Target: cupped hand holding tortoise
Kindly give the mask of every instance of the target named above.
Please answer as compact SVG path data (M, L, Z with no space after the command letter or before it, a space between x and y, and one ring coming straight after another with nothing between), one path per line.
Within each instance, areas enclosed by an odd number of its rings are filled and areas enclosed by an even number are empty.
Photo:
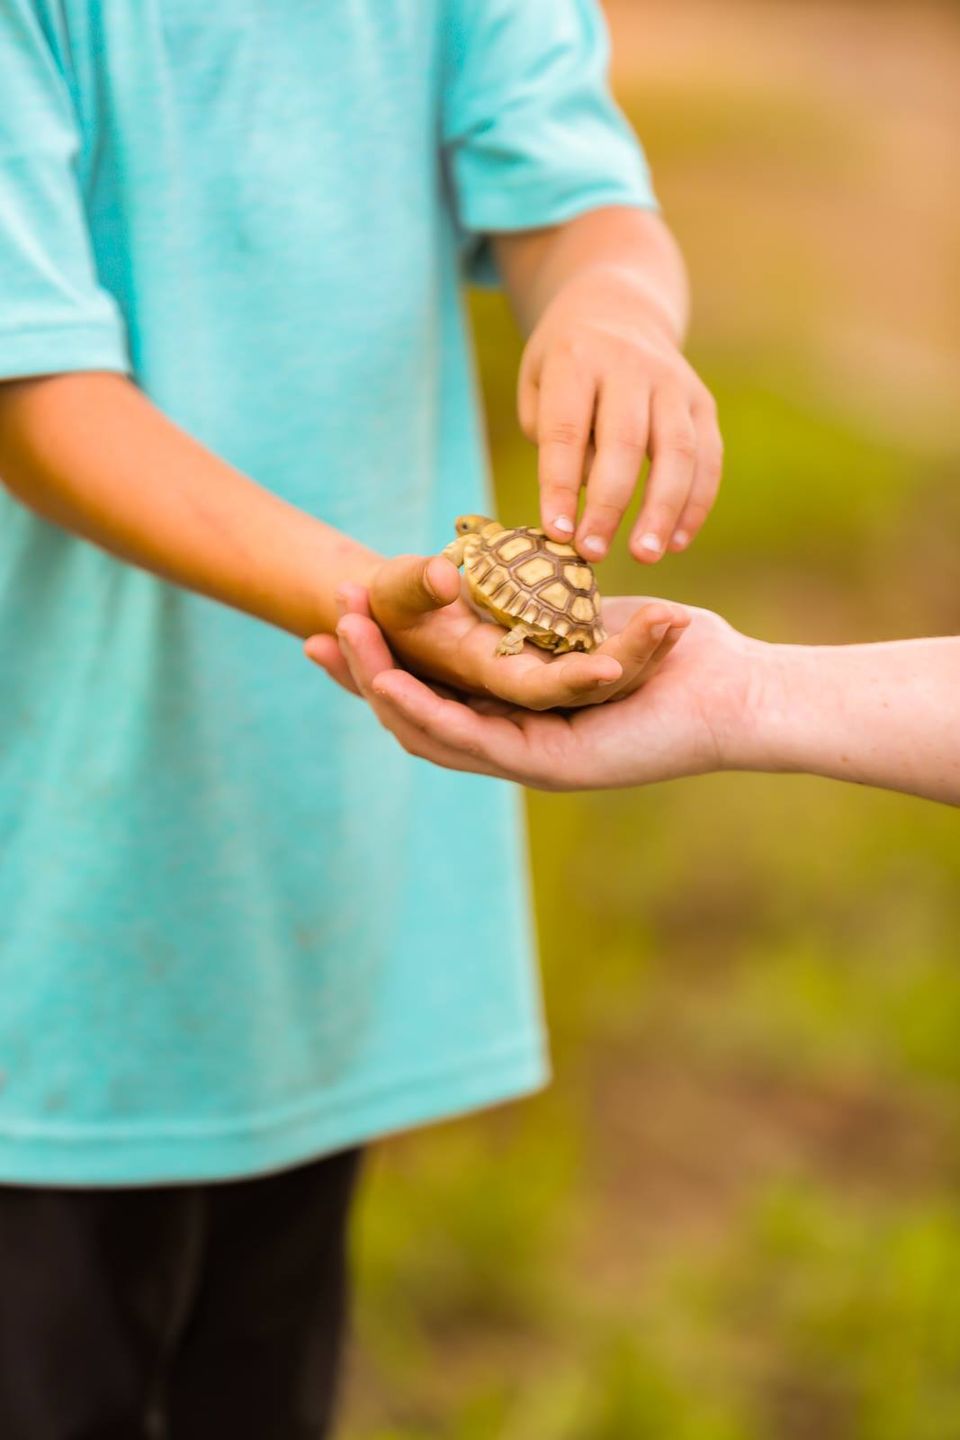
M651 678L690 620L682 606L659 600L642 605L606 630L593 575L588 566L565 544L546 542L540 530L507 531L482 517L461 517L459 534L446 557L399 556L380 565L367 588L350 584L340 587L341 610L367 613L377 622L398 662L422 678L465 694L491 697L534 711L591 705L628 694ZM334 636L316 635L306 643L308 656L354 690ZM507 586L492 585L498 552L489 544L492 539L509 547L511 539L522 542L523 550L502 557L501 564L512 568ZM532 580L520 574L529 558L542 563ZM465 586L452 560L464 560L470 550ZM485 619L481 611L510 625L511 634Z
M804 772L909 793L960 807L960 728L957 724L960 636L844 646L775 645L741 635L715 613L694 609L682 644L646 675L650 683L617 704L563 714L537 714L488 701L460 702L396 669L382 637L368 616L355 612L340 620L340 653L327 672L362 696L406 750L439 765L494 776L553 791L633 786L725 769ZM625 597L606 602L612 623L631 627L648 604Z

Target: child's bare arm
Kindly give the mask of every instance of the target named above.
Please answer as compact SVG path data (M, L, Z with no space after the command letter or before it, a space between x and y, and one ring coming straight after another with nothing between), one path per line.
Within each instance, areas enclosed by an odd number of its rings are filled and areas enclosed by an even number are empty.
M120 557L177 584L220 601L301 637L336 625L335 590L341 582L364 575L371 582L381 561L376 554L270 493L196 442L155 408L130 381L113 373L78 373L0 384L0 475L16 498L47 518Z
M548 665L544 656L528 654L507 665L495 655L500 632L484 624L458 599L461 579L449 561L411 556L386 560L318 519L286 503L205 449L170 421L130 382L118 375L97 372L0 383L0 473L11 492L36 512L126 561L302 637L335 629L340 589L352 582L371 588L378 615L399 659L420 673L469 691L492 692L516 704L540 708L600 701L631 679L639 665L615 635L598 655L568 655Z
M539 444L542 515L545 529L557 539L571 537L585 465L589 467L585 511L575 531L578 548L591 560L605 555L633 492L646 454L652 462L645 500L631 537L631 551L640 561L656 561L666 549L683 550L702 525L715 499L722 467L722 446L713 398L679 351L689 309L684 261L668 229L655 213L634 208L610 207L589 212L559 227L492 237L497 260L520 323L530 334L520 371L519 418L527 437Z

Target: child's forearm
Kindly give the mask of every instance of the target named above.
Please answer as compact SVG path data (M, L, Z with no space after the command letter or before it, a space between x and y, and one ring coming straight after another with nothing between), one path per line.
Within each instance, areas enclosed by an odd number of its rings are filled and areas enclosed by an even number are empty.
M841 647L765 646L759 663L764 673L754 713L744 713L742 725L730 736L727 758L730 768L807 772L910 793L960 805L960 637Z
M16 498L40 514L132 564L302 637L336 627L335 590L345 580L370 581L380 558L327 525L279 499L218 458L165 418L127 379L111 374L83 373L0 384L0 477Z
M517 317L524 331L531 331L551 300L567 282L583 271L609 269L630 277L652 314L657 316L674 341L680 342L688 322L689 294L684 263L678 247L665 223L653 212L627 207L608 207L585 213L559 226L541 230L495 235L492 240L497 262Z

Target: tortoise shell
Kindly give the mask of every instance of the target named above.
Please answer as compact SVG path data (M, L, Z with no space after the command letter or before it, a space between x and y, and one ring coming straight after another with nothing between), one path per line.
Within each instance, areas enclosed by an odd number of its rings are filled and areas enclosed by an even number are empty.
M600 596L592 568L571 545L549 539L539 527L504 528L491 524L471 537L464 554L464 570L474 602L507 627L522 620L535 629L529 640L545 649L591 651L606 639L600 612Z

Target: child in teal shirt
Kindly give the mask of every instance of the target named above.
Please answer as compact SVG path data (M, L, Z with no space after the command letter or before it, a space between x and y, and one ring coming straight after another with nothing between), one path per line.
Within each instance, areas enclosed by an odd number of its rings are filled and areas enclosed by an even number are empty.
M521 383L521 422L541 447L544 521L556 539L571 534L590 434L596 447L577 544L594 557L606 550L648 448L655 463L633 549L642 560L685 545L707 512L719 472L710 398L677 352L685 302L682 268L655 208L640 151L605 90L603 28L589 0L357 0L337 6L246 0L6 0L0 19L0 568L0 656L5 704L0 766L0 1347L16 1345L17 1376L0 1380L0 1433L18 1438L154 1433L166 1414L174 1435L321 1436L327 1424L343 1288L340 1241L358 1147L374 1136L528 1093L546 1080L515 799L485 782L416 766L389 744L370 715L318 681L289 638L335 629L338 588L363 583L401 659L421 674L540 708L600 701L643 680L643 648L625 631L601 655L494 662L490 632L452 600L443 564L380 557L439 549L457 512L485 508L486 469L460 289L465 270L501 272L530 336ZM256 1318L274 1305L290 1320L270 1337ZM64 1370L59 1346L66 1335L88 1362Z

